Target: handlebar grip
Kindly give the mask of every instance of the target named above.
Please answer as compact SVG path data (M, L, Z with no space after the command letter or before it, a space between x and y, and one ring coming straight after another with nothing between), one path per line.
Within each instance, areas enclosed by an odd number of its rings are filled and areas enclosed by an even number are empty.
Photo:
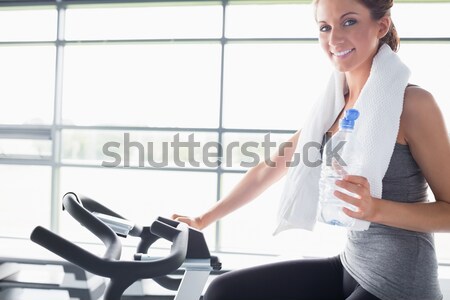
M150 231L154 234L169 241L173 241L176 237L181 231L178 229L169 225L158 220L155 220L150 227Z
M107 249L103 257L107 259L116 259L116 257L120 257L122 245L119 239L116 235L113 230L92 214L92 213L82 206L82 204L77 194L73 193L66 193L63 198L63 206L69 213L75 219L101 240Z
M118 218L128 221L129 220L124 217L98 202L90 198L80 194L72 192L67 192L63 197L63 199L67 197L71 197L75 199L79 204L81 206L91 213L99 213ZM128 233L128 235L138 237L141 235L143 228L135 223L134 226ZM63 201L63 209L67 208L66 207Z
M103 276L107 276L107 274L102 272L103 269L104 261L95 255L56 234L51 231L40 226L37 226L32 232L30 236L31 240L68 261L73 263L90 272ZM114 257L118 260L120 257L120 253Z
M83 195L81 195L77 193L76 195L78 199L79 202L81 202L82 206L91 212L95 212L104 214L118 218L122 219L127 220L127 219L98 202L90 198Z

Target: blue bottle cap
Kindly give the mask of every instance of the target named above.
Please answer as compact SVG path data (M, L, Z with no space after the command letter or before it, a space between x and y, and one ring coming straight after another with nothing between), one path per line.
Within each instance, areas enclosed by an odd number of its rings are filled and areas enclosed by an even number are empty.
M353 129L354 128L355 120L358 119L358 118L360 114L358 110L356 109L350 109L345 112L345 117L341 120L340 124L340 128L351 129Z

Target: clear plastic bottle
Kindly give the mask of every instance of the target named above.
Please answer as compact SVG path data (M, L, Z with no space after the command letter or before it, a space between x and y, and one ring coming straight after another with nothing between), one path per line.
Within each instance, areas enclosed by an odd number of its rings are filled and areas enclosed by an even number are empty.
M323 152L321 174L319 185L320 220L328 224L346 227L353 227L355 219L350 217L343 212L341 208L346 207L352 210L357 210L354 206L341 200L334 195L334 191L338 190L350 195L355 196L355 195L346 190L342 189L335 185L335 181L343 178L344 174L350 174L357 175L360 169L361 163L358 159L357 152L348 148L347 142L351 137L356 119L359 117L359 111L355 109L350 109L346 111L345 116L340 122L339 131L331 137L325 145ZM347 145L346 151L351 151L351 161L343 161L342 154Z

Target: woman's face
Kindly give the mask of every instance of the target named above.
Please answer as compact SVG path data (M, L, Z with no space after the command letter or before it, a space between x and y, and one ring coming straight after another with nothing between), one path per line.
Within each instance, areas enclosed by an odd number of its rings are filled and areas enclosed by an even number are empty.
M332 62L337 69L342 72L347 72L357 70L360 68L370 68L373 57L377 51L380 37L384 37L390 24L387 17L375 22L371 17L369 9L356 0L320 0L317 5L316 14L316 18L319 30L319 39L321 46Z

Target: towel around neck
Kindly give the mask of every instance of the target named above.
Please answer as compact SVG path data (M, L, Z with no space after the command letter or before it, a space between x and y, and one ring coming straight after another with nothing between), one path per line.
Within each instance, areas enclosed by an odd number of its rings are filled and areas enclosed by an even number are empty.
M356 123L352 139L348 142L349 148L353 148L353 143L358 143L358 154L363 162L361 175L368 179L373 197L381 198L382 192L382 180L387 170L394 148L400 124L400 118L403 107L404 93L410 77L410 72L407 66L403 64L398 56L388 45L384 44L380 48L373 60L369 76L354 106L360 112L360 116ZM314 162L321 162L320 146L323 136L333 124L345 105L344 94L347 89L344 73L334 71L324 91L315 104L308 119L303 127L295 150L300 156L299 163L290 167L287 176L279 207L277 225L274 235L286 229L298 228L312 231L318 219L319 182L321 165ZM370 223L362 220L356 220L355 226L350 230L367 230ZM342 157L344 161L356 153L348 153L344 150Z

